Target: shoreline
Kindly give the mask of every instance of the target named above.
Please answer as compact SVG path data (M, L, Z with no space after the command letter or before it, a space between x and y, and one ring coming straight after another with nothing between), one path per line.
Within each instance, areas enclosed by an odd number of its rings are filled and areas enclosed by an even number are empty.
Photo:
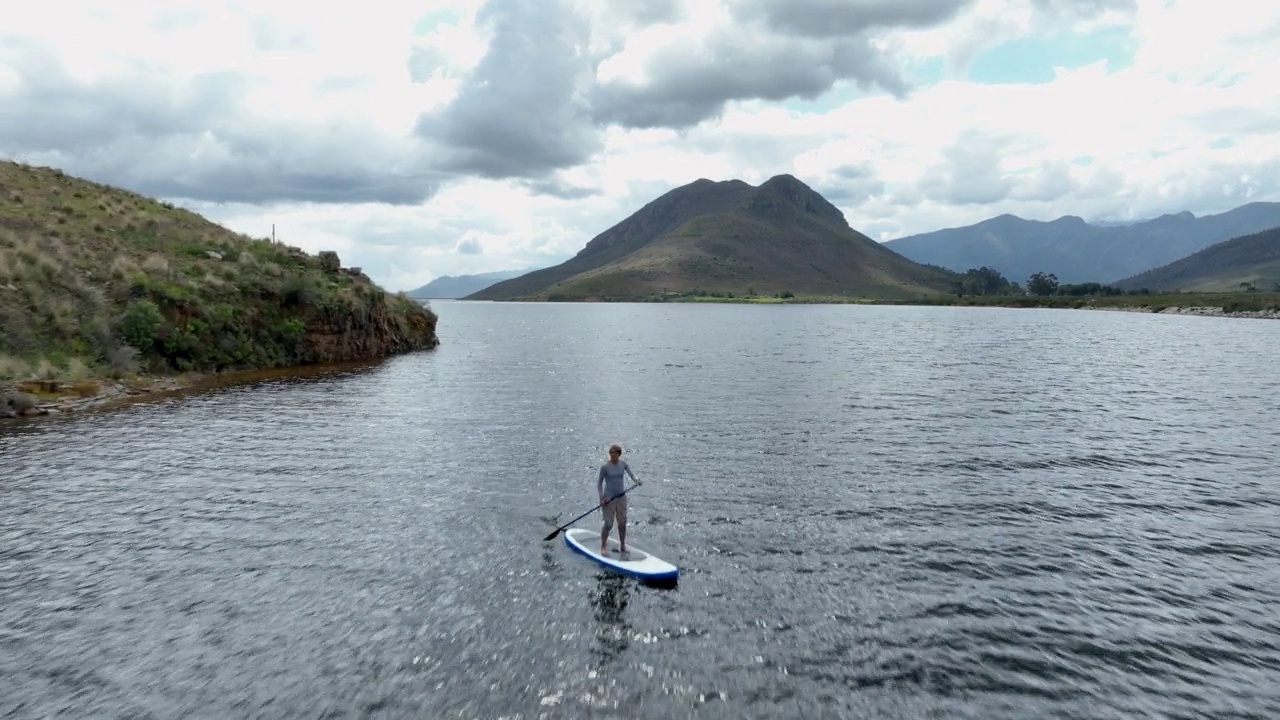
M193 390L213 376L140 376L118 379L90 378L72 383L53 380L26 379L7 383L0 391L0 421L19 421L81 413L117 407Z
M90 377L76 382L30 379L0 383L0 423L118 408L136 403L211 389L236 386L285 377L300 377L344 370L366 369L381 363L383 359L334 363L323 363L262 370L242 370L223 372L133 376L125 378ZM978 307L1020 309L1083 310L1241 319L1261 319L1280 320L1280 309L1227 311L1223 306L1197 305L1119 305L1087 303L1075 306L1010 303L962 303L833 301L821 302L803 298L787 298L764 302L739 299L738 304L883 304L944 307ZM708 300L665 300L669 302L702 303ZM733 303L735 299L717 298L710 301Z
M855 305L932 307L1115 311L1155 314L1258 319L1280 319L1280 303L1253 310L1227 310L1225 305L1210 305L1199 303L1178 305L1156 302L1148 304L1124 303L1099 303L1093 300L1032 300L1024 296L1015 296L1018 300L999 302L962 299L958 301L915 300L801 296L782 298L763 296L757 297L688 296L680 298L651 299L647 298L582 298L554 300L519 298L501 301L463 301L468 302L536 302L563 304L594 302L606 303L667 304L807 305Z
M1280 310L1234 311L1227 312L1222 306L1171 306L1158 309L1151 307L1092 306L1079 309L1127 312L1137 312L1151 314L1180 315L1250 319L1275 319L1280 320Z
M383 360L313 364L278 368L167 375L144 375L121 378L92 377L76 382L30 379L0 383L0 426L6 421L25 421L109 410L150 401L213 389L234 387L281 378L303 378L338 372L368 369L380 364ZM20 408L16 410L3 401L13 397L21 397Z

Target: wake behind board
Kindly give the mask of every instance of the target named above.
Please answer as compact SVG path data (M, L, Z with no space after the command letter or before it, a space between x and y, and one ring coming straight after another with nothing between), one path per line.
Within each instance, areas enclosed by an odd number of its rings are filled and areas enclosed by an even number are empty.
M677 580L679 571L677 567L646 552L629 543L628 551L624 556L620 550L620 545L616 538L609 537L609 555L601 555L599 551L600 541L600 533L580 528L573 528L564 532L565 544L575 551L610 569L645 580L654 581L668 581Z

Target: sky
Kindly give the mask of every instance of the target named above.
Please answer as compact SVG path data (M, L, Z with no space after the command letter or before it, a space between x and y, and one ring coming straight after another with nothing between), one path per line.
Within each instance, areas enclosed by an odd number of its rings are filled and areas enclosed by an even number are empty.
M8 8L0 28L0 157L48 167L178 203L241 233L280 240L313 252L332 250L390 290L410 290L439 276L546 267L564 261L601 233L664 193L701 178L758 183L791 173L835 203L853 228L879 241L974 223L1006 212L1039 221L1073 214L1097 223L1136 220L1173 212L1218 213L1251 202L1280 199L1280 4L1253 0L400 0L281 2L47 0Z

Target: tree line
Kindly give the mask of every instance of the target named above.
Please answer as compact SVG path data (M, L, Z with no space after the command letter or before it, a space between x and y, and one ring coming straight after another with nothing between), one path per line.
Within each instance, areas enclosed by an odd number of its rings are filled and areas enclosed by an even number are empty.
M953 287L956 295L999 296L1032 295L1037 296L1053 296L1124 295L1125 291L1119 288L1095 282L1073 284L1069 283L1060 283L1055 274L1038 272L1031 275L1024 286L1009 280L995 269L986 266L979 268L972 268L961 274ZM1139 290L1130 294L1142 294L1147 291Z

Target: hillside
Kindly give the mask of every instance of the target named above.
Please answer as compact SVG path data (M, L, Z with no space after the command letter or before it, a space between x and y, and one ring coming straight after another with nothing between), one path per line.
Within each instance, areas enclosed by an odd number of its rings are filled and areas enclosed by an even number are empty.
M1172 263L1117 281L1114 285L1125 290L1147 289L1153 291L1216 292L1237 292L1246 284L1260 291L1280 290L1280 226L1266 231L1235 238L1216 244Z
M1094 225L1071 215L1049 222L1027 220L1006 214L966 227L946 229L888 241L884 245L917 262L937 265L961 272L973 267L993 267L1011 280L1022 283L1034 272L1054 273L1063 283L1101 282L1109 283L1174 261L1219 242L1280 225L1280 203L1251 203L1222 214L1199 217L1187 212L1124 225Z
M696 291L747 295L782 293L871 297L909 297L948 292L956 279L950 272L913 263L850 228L840 211L803 183L788 175L779 175L756 187L739 180L718 182L702 179L668 192L589 241L577 255L566 262L496 284L465 299L633 299Z
M71 177L57 170L0 161L0 382L35 377L75 380L90 377L270 368L321 362L367 359L437 345L435 314L410 299L385 292L356 268L341 268L336 254L311 255L299 249L236 234L188 211L119 189Z
M480 291L500 281L510 279L525 274L529 270L510 270L476 274L452 276L447 275L436 278L427 284L406 293L409 297L429 299L448 299L459 298Z

